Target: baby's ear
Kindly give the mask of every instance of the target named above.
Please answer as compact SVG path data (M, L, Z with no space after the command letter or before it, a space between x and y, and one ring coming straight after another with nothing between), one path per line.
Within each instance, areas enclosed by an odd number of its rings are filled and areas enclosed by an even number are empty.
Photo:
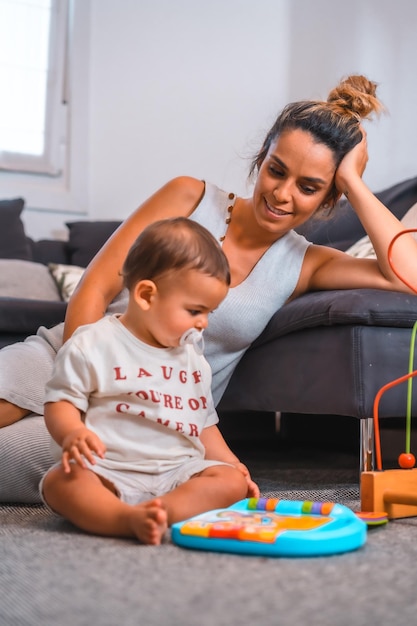
M144 310L148 310L150 307L153 299L157 292L157 288L155 283L150 280L142 280L135 284L133 291L133 296L137 304Z

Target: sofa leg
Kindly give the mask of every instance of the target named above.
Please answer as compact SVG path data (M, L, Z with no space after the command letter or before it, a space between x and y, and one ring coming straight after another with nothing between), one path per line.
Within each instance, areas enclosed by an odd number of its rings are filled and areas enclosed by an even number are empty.
M373 418L360 419L360 472L369 471L374 471L374 425Z

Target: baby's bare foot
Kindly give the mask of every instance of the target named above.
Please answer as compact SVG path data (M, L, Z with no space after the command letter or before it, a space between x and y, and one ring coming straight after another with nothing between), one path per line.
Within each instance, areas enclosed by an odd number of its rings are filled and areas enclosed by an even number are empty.
M159 498L137 505L132 508L130 525L134 534L142 543L150 545L159 545L166 530L168 525L167 520L167 512L163 506L162 502Z

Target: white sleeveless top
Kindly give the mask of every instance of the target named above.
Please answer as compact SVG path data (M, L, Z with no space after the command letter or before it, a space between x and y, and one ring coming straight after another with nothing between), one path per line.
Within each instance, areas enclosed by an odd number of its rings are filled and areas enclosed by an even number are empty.
M271 246L260 259L245 280L235 287L230 289L225 299L210 316L208 328L204 331L205 355L212 369L213 376L212 387L214 403L217 405L239 360L250 345L261 333L274 313L286 302L293 292L297 284L306 251L310 244L305 238L294 231L290 231ZM212 184L206 183L204 197L189 218L205 226L218 240L225 234L226 226L225 220L229 216L228 207L234 202L235 196L221 190Z

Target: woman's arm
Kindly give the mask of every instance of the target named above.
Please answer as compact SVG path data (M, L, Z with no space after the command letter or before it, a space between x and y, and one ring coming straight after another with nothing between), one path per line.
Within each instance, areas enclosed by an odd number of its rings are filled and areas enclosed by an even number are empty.
M388 260L388 247L395 235L405 229L400 221L379 201L362 180L362 175L367 159L366 133L361 141L342 161L336 173L336 184L338 189L347 196L370 239L376 252L377 260L355 258L336 250L322 246L311 246L306 255L299 291L307 290L361 288L377 288L414 293L393 273ZM417 243L411 235L407 233L394 245L392 258L396 269L406 280L417 287L416 273L417 263ZM305 290L301 287L304 279Z
M78 326L96 321L102 317L110 303L122 289L122 279L120 273L127 253L131 246L143 229L151 223L160 219L179 216L189 216L198 204L204 192L204 182L188 177L179 177L170 181L148 199L129 217L121 225L92 260L82 278L68 305L65 323L64 341L68 339Z

